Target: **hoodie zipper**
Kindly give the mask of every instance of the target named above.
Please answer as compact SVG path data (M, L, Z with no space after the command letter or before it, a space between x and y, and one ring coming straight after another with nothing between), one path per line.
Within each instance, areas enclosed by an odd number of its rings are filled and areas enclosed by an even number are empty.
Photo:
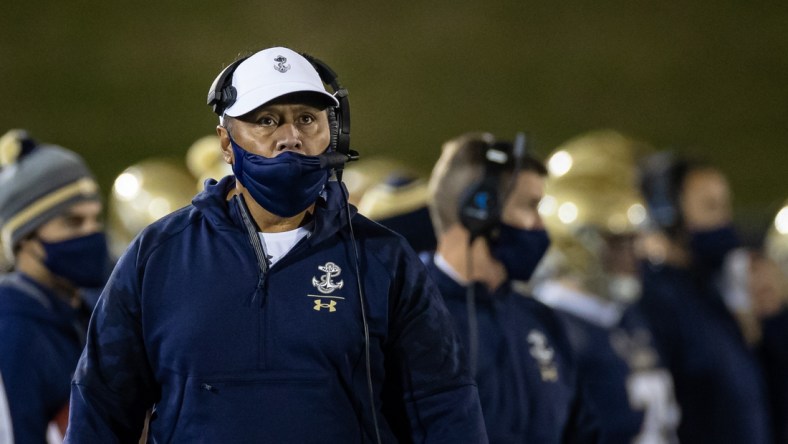
M232 198L235 199L245 228L250 242L253 248L258 264L258 280L255 292L252 298L252 305L256 303L257 296L260 295L260 300L258 305L262 307L265 301L265 295L263 288L269 268L268 256L258 234L256 227L252 221L245 203L239 195L236 195Z

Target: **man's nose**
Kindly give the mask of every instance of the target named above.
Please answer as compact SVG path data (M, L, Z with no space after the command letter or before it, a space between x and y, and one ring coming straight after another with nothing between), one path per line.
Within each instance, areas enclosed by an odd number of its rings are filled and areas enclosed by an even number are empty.
M300 151L302 147L302 143L300 139L300 133L296 127L296 126L290 123L287 123L280 126L277 130L277 151L296 150Z

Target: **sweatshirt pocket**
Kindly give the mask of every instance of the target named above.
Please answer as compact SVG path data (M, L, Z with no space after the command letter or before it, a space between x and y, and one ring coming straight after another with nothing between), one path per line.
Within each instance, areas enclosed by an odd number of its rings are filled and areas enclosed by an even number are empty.
M342 401L343 393L334 393L333 385L328 377L315 376L313 372L266 372L253 374L201 377L191 377L187 379L183 401L172 442L207 443L252 443L297 442L301 443L324 442L355 442L360 440L360 426L352 410L344 407L347 403Z

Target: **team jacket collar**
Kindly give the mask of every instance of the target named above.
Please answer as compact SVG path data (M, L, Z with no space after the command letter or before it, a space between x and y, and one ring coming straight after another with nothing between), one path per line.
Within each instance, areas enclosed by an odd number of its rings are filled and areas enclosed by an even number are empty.
M192 203L197 210L203 213L206 218L219 229L224 229L244 230L244 223L234 201L225 198L235 186L235 178L232 174L218 181L211 179L206 180L205 189L194 198ZM309 238L310 244L316 244L342 230L348 223L347 210L353 218L357 211L354 206L347 204L346 197L347 191L344 185L333 180L327 184L323 197L319 198L315 208L315 227Z

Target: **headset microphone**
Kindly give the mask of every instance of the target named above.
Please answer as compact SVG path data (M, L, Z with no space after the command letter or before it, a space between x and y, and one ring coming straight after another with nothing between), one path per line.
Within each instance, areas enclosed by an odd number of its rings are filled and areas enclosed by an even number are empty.
M358 160L359 154L351 150L349 154L346 154L334 151L321 154L317 156L320 162L320 167L326 169L343 169L346 162Z

